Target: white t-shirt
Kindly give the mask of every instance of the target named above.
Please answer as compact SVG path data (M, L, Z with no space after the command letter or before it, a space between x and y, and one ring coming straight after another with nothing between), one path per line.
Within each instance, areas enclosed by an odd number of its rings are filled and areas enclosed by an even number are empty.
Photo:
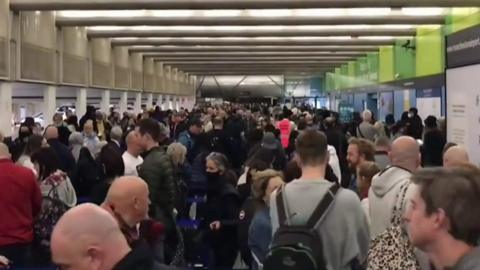
M143 163L143 159L141 156L135 157L132 155L127 151L125 151L122 156L123 162L124 160L125 171L124 175L127 176L138 176L137 167L137 166L142 164Z

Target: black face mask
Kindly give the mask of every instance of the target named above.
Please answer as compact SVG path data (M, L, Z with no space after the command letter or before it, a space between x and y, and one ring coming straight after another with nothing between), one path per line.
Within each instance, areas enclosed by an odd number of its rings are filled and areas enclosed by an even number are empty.
M219 183L219 180L220 176L219 172L206 172L206 174L209 186L210 185L215 185Z
M208 192L210 194L214 193L218 193L221 188L220 177L220 176L219 172L214 173L208 172L206 174L207 178Z

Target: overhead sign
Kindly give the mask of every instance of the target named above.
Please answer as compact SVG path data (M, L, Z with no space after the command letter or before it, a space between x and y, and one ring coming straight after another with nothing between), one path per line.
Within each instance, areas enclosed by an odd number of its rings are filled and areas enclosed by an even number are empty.
M447 67L452 68L469 65L480 63L480 26L475 26L447 36Z

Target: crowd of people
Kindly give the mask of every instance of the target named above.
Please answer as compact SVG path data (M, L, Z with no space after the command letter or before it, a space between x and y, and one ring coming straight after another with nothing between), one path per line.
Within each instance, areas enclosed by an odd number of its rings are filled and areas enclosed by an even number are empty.
M193 110L163 111L158 107L136 115L111 110L108 116L90 106L80 119L70 113L65 121L58 113L43 131L30 118L22 123L16 139L0 137L0 267L50 267L55 265L62 269L116 270L125 269L326 269L330 270L385 269L450 269L461 270L480 269L480 169L470 163L465 146L446 142L445 121L429 116L423 121L413 107L397 121L389 114L384 121L376 121L370 111L355 112L350 123L341 123L338 113L301 106L292 108L254 104L227 104L212 106L197 106Z

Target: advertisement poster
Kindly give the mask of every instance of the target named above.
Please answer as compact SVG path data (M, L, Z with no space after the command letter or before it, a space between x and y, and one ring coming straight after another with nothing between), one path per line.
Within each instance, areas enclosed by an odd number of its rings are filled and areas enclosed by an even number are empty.
M389 114L393 114L394 112L394 101L393 92L381 92L379 95L378 103L379 113L378 120L383 121L384 121L386 116Z
M447 70L447 141L456 143L461 145L465 145L471 160L476 166L480 164L480 137L480 65L475 65Z
M344 101L341 101L338 107L339 117L341 122L344 123L348 123L352 121L354 109L352 104Z
M431 115L437 118L441 118L441 97L442 93L440 87L435 89L429 89L417 90L416 97L417 95L416 102L419 116L423 119Z

